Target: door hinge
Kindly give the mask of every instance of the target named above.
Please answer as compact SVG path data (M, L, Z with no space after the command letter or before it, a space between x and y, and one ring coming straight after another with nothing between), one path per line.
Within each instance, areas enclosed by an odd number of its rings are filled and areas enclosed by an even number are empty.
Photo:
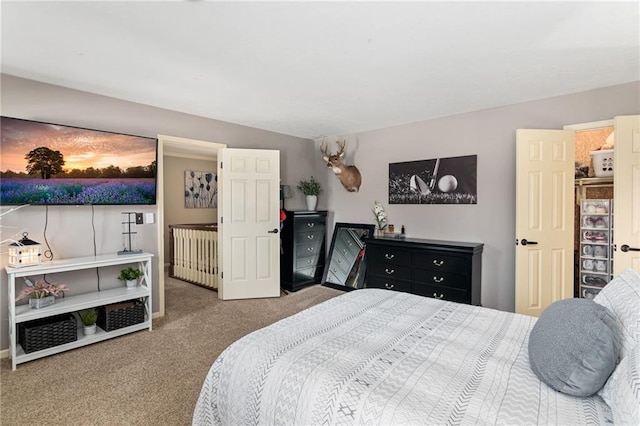
M223 217L221 217L220 220L220 224L223 224Z
M220 169L223 169L223 163L221 160L220 165Z
M223 279L223 272L220 273L221 279Z

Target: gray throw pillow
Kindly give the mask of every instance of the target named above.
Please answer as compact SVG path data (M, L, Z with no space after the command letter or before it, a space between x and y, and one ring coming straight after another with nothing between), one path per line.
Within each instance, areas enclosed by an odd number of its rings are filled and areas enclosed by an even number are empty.
M530 364L535 374L545 383L556 390L574 396L591 396L603 386L615 367L619 356L619 329L616 319L608 309L588 299L565 299L554 303L545 309L530 333L528 348Z

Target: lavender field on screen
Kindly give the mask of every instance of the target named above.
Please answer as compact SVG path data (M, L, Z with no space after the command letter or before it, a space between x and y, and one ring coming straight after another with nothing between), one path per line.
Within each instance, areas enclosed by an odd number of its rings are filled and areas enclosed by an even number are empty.
M34 205L51 204L57 205L70 204L82 205L87 204L103 205L108 204L155 204L156 199L155 195L156 189L155 178L126 178L102 179L80 178L76 179L70 178L60 179L2 178L0 197L0 204L30 204Z

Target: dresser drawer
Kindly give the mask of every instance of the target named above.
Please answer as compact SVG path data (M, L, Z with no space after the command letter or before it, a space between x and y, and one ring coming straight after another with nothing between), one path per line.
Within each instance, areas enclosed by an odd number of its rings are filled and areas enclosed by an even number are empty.
M298 218L294 221L294 228L295 232L313 231L321 230L319 231L324 231L325 225L325 218L317 216L310 216L312 217Z
M411 280L419 284L429 284L444 287L455 288L463 290L468 290L470 283L470 278L467 274L451 273L427 269L413 268Z
M378 264L380 263L398 265L411 265L411 250L401 249L393 247L383 247L372 245L367 247L366 251L368 264Z
M365 284L365 288L378 288L391 290L405 292L411 292L411 282L407 281L390 278L379 276L373 276L367 275L367 280Z
M319 261L319 257L320 256L316 255L314 256L300 257L296 259L295 269L297 270L301 269L310 268L317 266Z
M296 258L303 257L315 256L319 256L319 255L322 250L322 241L317 241L309 243L298 243L295 247L295 252Z
M302 269L293 271L294 280L299 281L317 281L321 278L322 274L322 269L315 267L310 268Z
M303 244L314 243L322 244L324 240L324 229L309 230L305 230L296 233L296 238L295 245Z
M408 266L392 264L376 263L372 265L368 259L368 270L371 274L391 279L400 279L411 280L411 268Z
M439 286L416 283L414 282L411 287L411 293L423 296L455 302L470 304L471 300L469 291Z
M449 272L454 272L466 274L470 273L471 269L471 260L467 257L444 252L428 251L418 251L413 254L412 264L416 267L419 267L436 271Z

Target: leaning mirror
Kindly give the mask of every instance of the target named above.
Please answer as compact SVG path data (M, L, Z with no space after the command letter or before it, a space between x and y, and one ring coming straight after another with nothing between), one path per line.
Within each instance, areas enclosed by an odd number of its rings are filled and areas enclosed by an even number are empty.
M366 271L365 248L364 238L374 237L374 224L343 223L338 221L335 226L325 270L323 276L322 284L326 286L346 290L351 290L362 288Z

